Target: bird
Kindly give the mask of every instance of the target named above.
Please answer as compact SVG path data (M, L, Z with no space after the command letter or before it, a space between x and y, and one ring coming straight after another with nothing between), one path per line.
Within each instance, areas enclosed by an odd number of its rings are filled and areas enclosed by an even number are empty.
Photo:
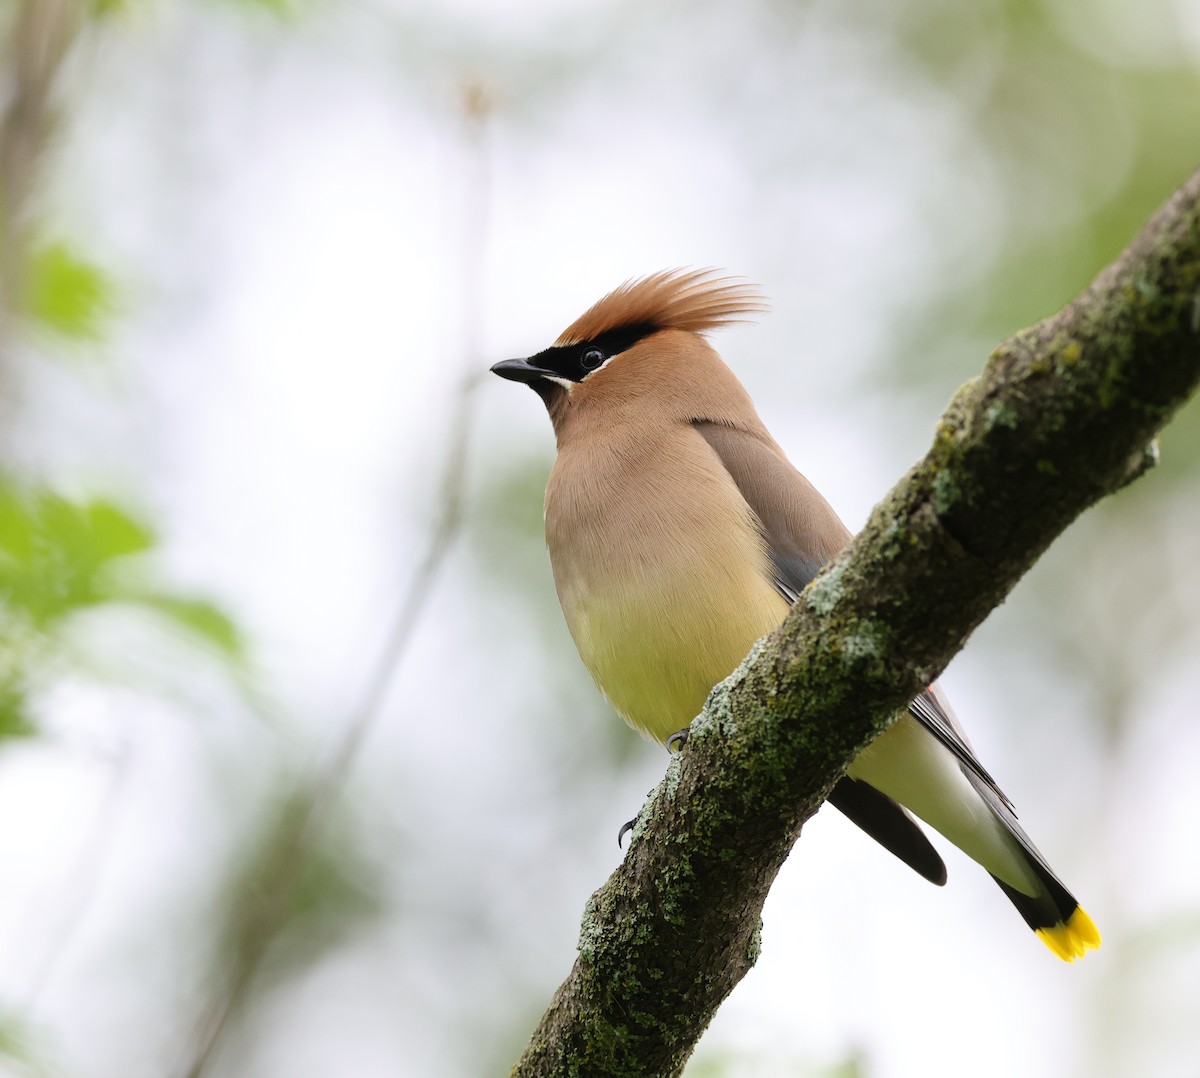
M756 286L713 269L672 269L625 281L570 324L550 346L526 358L504 360L490 367L497 376L532 387L547 408L558 448L544 497L545 534L557 596L579 655L601 692L629 725L665 745L699 714L711 689L737 667L758 639L778 627L805 587L848 543L852 535L820 492L794 467L759 418L748 392L707 339L707 333L766 311L766 302ZM1069 962L1100 946L1099 930L1020 826L1012 804L977 758L940 686L935 683L919 694L901 716L854 759L827 799L866 833L939 887L947 880L944 863L914 815L988 871L1030 927L1055 955Z

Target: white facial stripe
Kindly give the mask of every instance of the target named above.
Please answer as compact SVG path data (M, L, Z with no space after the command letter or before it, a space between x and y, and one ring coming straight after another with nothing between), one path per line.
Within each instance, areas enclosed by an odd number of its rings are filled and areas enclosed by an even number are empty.
M560 386L570 393L574 383L568 379L547 374L541 376L546 380L550 381Z

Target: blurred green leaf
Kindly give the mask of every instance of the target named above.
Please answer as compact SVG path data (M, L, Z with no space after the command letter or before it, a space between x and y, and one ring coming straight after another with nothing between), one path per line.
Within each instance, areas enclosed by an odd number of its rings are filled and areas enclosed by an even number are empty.
M115 503L104 499L94 499L82 508L89 546L101 560L145 552L151 549L155 541L154 536L148 525L137 520Z
M115 503L101 498L77 503L51 492L0 483L0 602L24 614L35 627L44 629L79 608L122 597L107 572L115 560L151 550L154 540L149 528Z
M29 719L26 710L26 697L19 684L14 680L0 685L0 741L17 738L31 737L37 732Z
M0 482L0 558L5 556L22 561L28 561L32 556L34 543L33 534L32 515L21 492L15 485Z
M182 629L216 647L222 654L232 659L242 659L245 654L244 640L234 621L217 606L205 600L159 594L152 594L141 598L140 602L166 617Z
M149 525L113 500L101 497L72 500L51 490L0 478L0 739L37 733L28 707L29 686L44 680L37 677L50 660L71 650L68 638L72 617L91 610L122 606L140 608L163 618L196 641L213 646L224 660L239 663L246 657L243 638L233 620L215 604L205 599L169 591L154 583L146 555L153 551L157 540Z
M26 314L39 323L69 339L77 341L96 341L102 336L105 320L113 308L115 291L111 281L98 267L77 257L63 243L54 243L33 251L30 258L24 300Z

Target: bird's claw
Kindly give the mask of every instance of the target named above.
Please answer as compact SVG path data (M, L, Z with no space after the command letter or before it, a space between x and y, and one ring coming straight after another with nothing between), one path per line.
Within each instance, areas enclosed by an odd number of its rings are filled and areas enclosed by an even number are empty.
M669 753L674 754L682 750L688 739L690 728L686 727L669 736L665 743L665 747Z
M673 755L678 753L686 743L689 735L689 728L684 728L669 736L665 743L668 752ZM633 830L637 822L637 817L621 826L618 835L618 847L622 849L622 842L625 835Z

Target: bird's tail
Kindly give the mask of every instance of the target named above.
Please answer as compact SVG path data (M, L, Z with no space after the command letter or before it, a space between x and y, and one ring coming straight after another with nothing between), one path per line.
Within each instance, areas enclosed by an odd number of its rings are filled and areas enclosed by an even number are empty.
M1094 922L1073 896L1046 867L1039 856L1030 859L1030 865L1042 887L1036 896L1028 896L993 875L995 880L1028 924L1051 951L1064 961L1073 962L1101 944L1101 936Z

